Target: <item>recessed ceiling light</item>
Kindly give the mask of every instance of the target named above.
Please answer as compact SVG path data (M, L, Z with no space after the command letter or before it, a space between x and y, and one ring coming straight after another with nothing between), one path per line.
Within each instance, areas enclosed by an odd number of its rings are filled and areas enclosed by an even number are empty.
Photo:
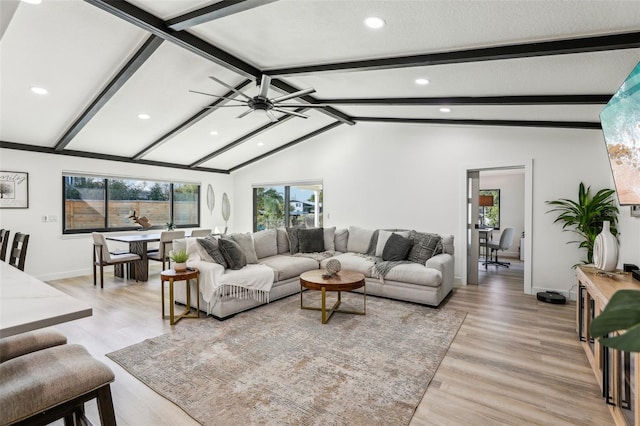
M38 5L36 4L41 4L41 0L21 0L25 3L33 4Z
M451 109L446 107L443 107L438 110L443 113L447 113L451 112Z
M385 26L386 24L385 20L381 18L372 16L365 19L364 22L367 27L374 29L379 29Z
M427 85L431 82L428 79L424 78L417 78L415 81L416 84L421 85Z
M48 90L44 88L35 86L30 88L30 90L34 93L40 95L44 95L48 94Z
M264 142L259 142L258 141L257 146L264 146Z
M144 113L140 113L139 115L138 113L138 118L143 120L147 120L151 118L152 117L148 114Z
M211 130L210 135L215 136L217 136L219 134L218 131L214 131L216 130L212 131Z

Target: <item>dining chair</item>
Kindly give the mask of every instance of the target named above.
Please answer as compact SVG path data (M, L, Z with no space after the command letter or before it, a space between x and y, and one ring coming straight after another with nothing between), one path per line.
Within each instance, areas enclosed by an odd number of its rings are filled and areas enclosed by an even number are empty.
M185 238L185 233L183 229L179 231L165 231L161 232L159 246L157 251L149 252L147 254L147 258L153 260L162 262L162 270L165 270L165 262L168 262L168 266L170 269L170 261L169 254L172 248L172 243L174 239L180 239Z
M23 271L24 269L29 238L29 234L25 234L17 232L14 236L9 258L9 264Z
M96 266L99 266L100 270L100 280L101 288L103 288L104 276L103 268L106 266L129 264L133 267L135 273L135 261L141 260L140 256L133 253L111 254L109 251L105 237L102 233L94 232L92 233L93 241L93 276L94 285L95 287L97 278L96 273ZM137 274L132 274L137 277Z
M0 229L0 260L5 261L6 259L6 254L8 246L10 231L6 229Z
M212 230L210 229L194 229L193 231L192 229L190 236L193 237L205 237L212 234Z

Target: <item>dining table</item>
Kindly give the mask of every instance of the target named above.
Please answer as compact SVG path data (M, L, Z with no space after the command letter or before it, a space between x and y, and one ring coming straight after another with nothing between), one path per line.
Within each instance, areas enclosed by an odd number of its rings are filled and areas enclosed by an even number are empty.
M136 264L131 272L132 274L131 278L134 278L139 281L148 281L148 270L149 268L147 252L148 254L148 242L160 242L160 234L148 234L138 233L137 234L115 235L104 236L108 240L115 241L128 244L129 248L129 252L139 255L141 259L135 262Z
M91 306L18 269L3 261L0 261L0 338L6 337L37 329L51 326L61 323L91 316L93 314Z

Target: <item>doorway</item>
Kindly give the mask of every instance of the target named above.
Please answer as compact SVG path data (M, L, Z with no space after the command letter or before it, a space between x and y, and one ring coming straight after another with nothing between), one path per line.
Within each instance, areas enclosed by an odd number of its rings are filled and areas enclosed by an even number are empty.
M462 264L467 284L482 284L483 280L502 274L513 279L514 275L521 278L524 294L531 294L532 268L531 238L532 234L531 208L532 204L532 159L521 164L511 165L499 165L488 167L466 168L465 173L465 226L464 233L466 240L464 257L467 261ZM507 249L499 251L500 261L514 263L508 268L493 264L485 265L485 260L491 251L487 252L483 242L485 236L490 241L498 242L505 228L513 228L513 236Z

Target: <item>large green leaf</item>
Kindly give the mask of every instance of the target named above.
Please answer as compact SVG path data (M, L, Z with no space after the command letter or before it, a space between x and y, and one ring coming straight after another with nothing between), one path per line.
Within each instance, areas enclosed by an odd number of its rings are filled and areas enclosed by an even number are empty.
M636 290L618 290L612 297L601 314L592 321L590 328L590 334L599 339L603 345L628 352L640 352L640 291ZM608 334L618 331L623 333L619 336L608 338Z

